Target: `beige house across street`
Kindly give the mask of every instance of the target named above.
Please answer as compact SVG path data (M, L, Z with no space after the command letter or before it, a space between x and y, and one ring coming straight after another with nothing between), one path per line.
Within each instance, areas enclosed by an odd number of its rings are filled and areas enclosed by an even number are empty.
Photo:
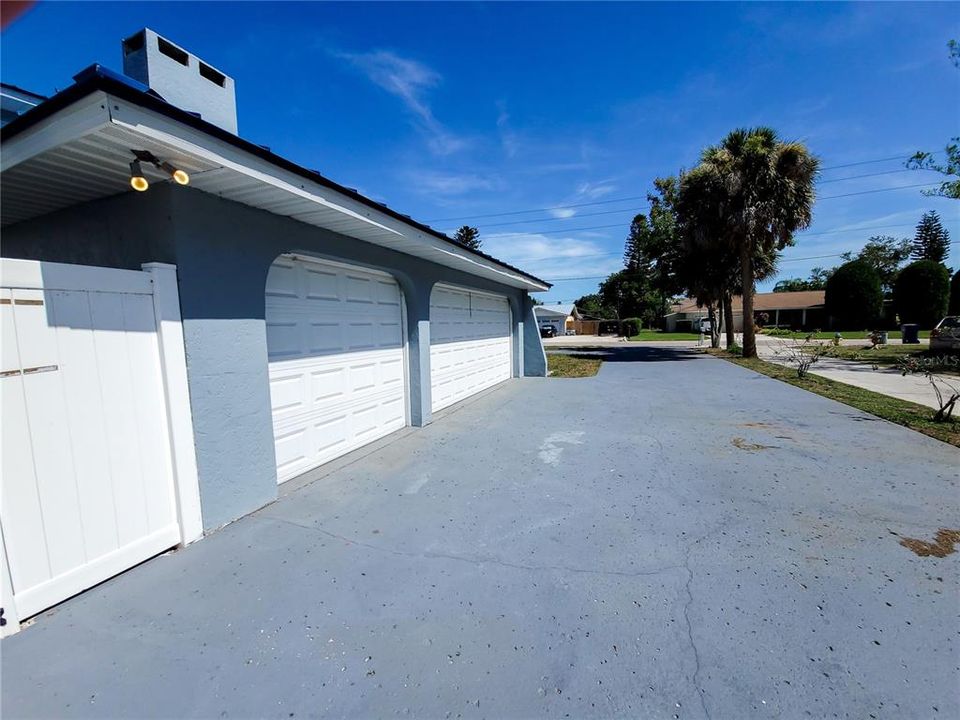
M826 328L827 319L824 307L825 292L821 290L773 293L759 293L754 296L754 315L757 322L767 327L781 327L793 329L810 330ZM672 332L697 331L700 320L708 317L707 307L698 307L695 299L685 298L671 306L670 311L665 317L665 331ZM738 296L732 300L734 332L743 332L742 298Z

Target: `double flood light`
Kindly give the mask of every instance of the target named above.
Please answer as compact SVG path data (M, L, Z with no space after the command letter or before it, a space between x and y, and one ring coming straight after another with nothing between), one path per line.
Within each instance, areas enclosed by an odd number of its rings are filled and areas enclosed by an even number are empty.
M170 163L161 160L148 151L132 150L136 159L130 163L130 185L136 192L145 192L149 187L149 182L143 172L141 163L148 163L168 174L175 183L186 186L190 180L188 173L181 169L177 168Z

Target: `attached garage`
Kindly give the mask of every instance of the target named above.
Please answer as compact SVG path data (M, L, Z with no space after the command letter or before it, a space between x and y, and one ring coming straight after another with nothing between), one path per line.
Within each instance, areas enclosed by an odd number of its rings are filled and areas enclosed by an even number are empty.
M437 411L506 380L512 376L511 329L511 316L509 303L506 297L448 285L437 285L432 291L430 305L431 338L430 345L432 410Z
M403 303L400 287L391 276L360 267L285 255L271 265L266 285L266 321L271 403L276 454L277 481L281 483L407 425Z

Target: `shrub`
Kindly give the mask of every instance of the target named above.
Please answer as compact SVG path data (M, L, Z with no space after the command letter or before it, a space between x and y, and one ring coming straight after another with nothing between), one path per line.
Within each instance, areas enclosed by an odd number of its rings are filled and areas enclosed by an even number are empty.
M639 318L634 317L624 319L621 324L622 334L627 337L632 337L639 334L643 327L643 321Z
M950 289L950 281L948 272L942 264L929 260L918 260L904 268L897 278L894 289L894 303L902 323L915 323L924 329L933 328L947 312Z
M827 280L825 291L825 308L828 316L832 317L834 327L845 328L874 326L882 310L883 298L882 288L879 275L874 267L862 261L854 260L841 265Z
M952 276L950 287L950 298L948 310L948 314L953 315L960 315L960 269Z

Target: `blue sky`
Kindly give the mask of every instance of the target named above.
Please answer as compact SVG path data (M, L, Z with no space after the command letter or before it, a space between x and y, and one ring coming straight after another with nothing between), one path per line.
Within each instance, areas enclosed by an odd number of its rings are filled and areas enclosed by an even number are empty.
M236 78L240 135L447 232L466 222L479 226L486 251L556 283L546 300L569 301L596 289L596 278L618 269L626 230L654 178L695 164L700 150L735 127L767 124L787 138L805 141L825 166L813 225L784 256L780 277L805 276L814 265L833 266L839 252L858 249L871 234L910 236L922 211L938 209L954 240L949 264L960 267L960 202L921 196L919 188L866 192L936 181L934 174L903 171L903 158L917 149L941 150L949 137L960 135L960 72L947 60L946 41L960 35L960 12L951 4L583 4L43 3L2 33L2 80L45 94L70 84L72 75L94 61L121 70L120 39L147 25Z

